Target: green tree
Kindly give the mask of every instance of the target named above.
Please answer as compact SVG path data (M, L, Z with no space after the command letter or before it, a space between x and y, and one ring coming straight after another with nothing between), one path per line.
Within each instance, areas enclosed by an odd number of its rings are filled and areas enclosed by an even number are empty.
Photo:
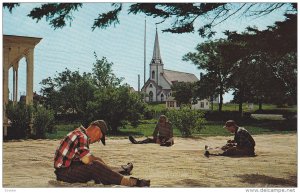
M87 109L87 101L93 100L94 92L96 90L96 86L93 83L93 79L91 73L84 73L81 75L78 70L73 72L66 68L66 70L57 74L53 79L50 77L41 81L42 87L41 92L44 98L47 107L53 109L55 113L70 113L77 114L84 120L85 120Z
M183 106L178 110L174 109L167 112L166 116L167 116L172 123L172 125L180 130L181 134L183 137L187 137L191 136L194 132L199 131L204 128L205 119L203 117L203 112L202 112L195 110L190 109L188 106Z
M112 68L113 64L112 62L108 62L106 58L104 56L100 61L98 58L96 53L94 51L95 60L96 58L96 63L93 64L93 70L92 68L93 74L92 73L93 77L94 83L98 88L109 87L114 87L119 86L124 79L123 77L119 78L112 72Z
M54 122L54 115L52 111L51 110L47 110L45 107L41 106L37 106L35 110L34 109L33 123L33 127L35 131L35 138L46 138L46 132L52 129Z
M42 92L45 99L45 104L51 109L55 109L57 113L69 114L71 113L77 115L84 125L88 125L92 121L96 119L101 119L105 120L113 133L116 133L118 128L127 122L131 122L135 126L144 113L145 108L145 104L142 100L141 96L137 93L132 93L129 86L120 84L123 79L116 77L112 70L113 63L109 62L104 56L100 61L97 57L96 53L94 53L96 61L93 65L92 73L86 73L80 74L78 70L73 72L67 69L57 75L53 78L50 77L42 81Z
M234 67L234 63L239 59L242 52L237 52L238 44L233 44L229 41L222 39L212 41L208 41L197 45L196 52L190 52L183 56L183 61L190 61L200 69L206 71L206 73L202 78L201 82L199 82L197 91L199 98L205 98L214 94L218 94L220 100L219 107L219 111L222 111L223 99L224 93L228 91L229 87L229 79L231 72ZM201 90L205 90L204 94L208 95L199 94Z
M265 30L260 31L255 28L250 27L244 32L240 34L233 32L226 32L229 40L234 42L238 42L245 45L243 49L246 49L248 54L242 55L238 63L233 76L239 84L244 83L242 87L247 88L252 91L246 95L254 97L251 97L246 100L258 101L261 110L263 102L274 103L279 105L284 103L295 104L296 100L297 84L297 43L297 16L293 14L286 15L286 16L286 20L281 22L277 22L272 26ZM235 84L234 88L238 88L235 96L240 100L246 93ZM245 72L241 74L239 71Z
M96 119L102 119L107 121L109 127L112 133L116 135L118 128L126 124L128 121L134 125L136 125L139 119L141 119L144 113L146 105L141 99L140 95L136 93L132 93L129 86L124 85L117 88L108 87L100 90L96 90L95 94L95 98L93 101L89 101L88 103L89 121Z
M212 29L219 24L235 16L256 17L261 17L280 9L285 11L285 13L296 12L297 7L297 3L134 3L129 6L128 14L137 14L141 13L154 18L161 18L163 22L169 22L170 26L162 31L174 33L187 33L196 31L194 26L197 20L201 22L198 32L202 37L212 37L216 32ZM78 3L46 3L34 9L27 15L38 22L44 17L54 29L65 27L67 21L71 24L74 18L72 13L79 10L84 4ZM120 22L118 17L124 7L123 7L122 3L111 3L112 10L105 12L99 14L97 18L94 19L92 30L99 28L106 28L112 25L116 25ZM21 4L4 3L2 6L10 11Z
M172 95L178 103L179 105L183 104L188 105L186 104L191 104L193 96L194 84L195 83L185 82L177 82L176 84L175 82L171 88L172 90Z
M26 105L25 103L21 102L15 104L11 102L9 102L6 107L6 114L11 123L10 126L9 132L8 134L9 138L16 139L22 139L30 137L31 132L29 127L31 122L33 113L33 109L31 105Z

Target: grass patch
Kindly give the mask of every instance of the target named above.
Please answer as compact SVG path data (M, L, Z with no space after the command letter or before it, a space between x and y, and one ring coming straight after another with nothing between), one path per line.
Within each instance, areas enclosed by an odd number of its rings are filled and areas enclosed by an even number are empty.
M297 106L295 105L291 107L281 108L280 108L275 105L271 104L263 104L262 107L263 110L276 110L280 111L280 110L284 111L293 112L297 112ZM237 104L227 103L222 105L222 111L238 111L239 109L239 105ZM253 109L251 109L247 103L244 103L242 107L243 107L243 112L253 112L259 110L259 105L257 104L253 104ZM213 106L213 110L216 111L218 111L219 106L218 104L214 104Z
M68 123L70 124L64 123L59 123L61 124L56 124L55 127L55 131L52 133L46 133L46 138L49 139L60 139L64 138L67 134L77 128L82 124L78 123Z

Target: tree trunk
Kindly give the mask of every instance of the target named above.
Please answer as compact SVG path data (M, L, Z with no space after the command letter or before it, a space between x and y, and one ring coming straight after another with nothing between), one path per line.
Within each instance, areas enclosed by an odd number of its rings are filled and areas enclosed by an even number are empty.
M242 117L243 109L242 110L243 101L241 99L239 102L239 113L240 117Z
M240 93L239 100L239 116L242 117L243 113L243 106L242 108L243 103L244 89L245 88L242 88Z
M263 100L259 99L259 111L262 111L262 101Z
M221 90L219 94L220 96L219 108L219 112L223 111L222 110L222 108L223 100L222 92Z
M210 99L211 105L211 110L212 112L214 108L213 107L213 103L214 105L213 101L213 97L212 95Z

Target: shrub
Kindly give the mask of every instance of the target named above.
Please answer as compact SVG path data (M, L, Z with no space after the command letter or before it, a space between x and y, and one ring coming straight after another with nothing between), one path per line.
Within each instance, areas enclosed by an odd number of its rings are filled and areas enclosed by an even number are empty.
M178 110L174 109L175 110L169 110L166 115L172 123L174 127L178 128L180 131L182 136L185 137L191 136L195 131L199 131L205 127L204 125L205 121L203 118L203 112L195 110L193 110L186 106L183 106L182 108Z
M45 107L39 106L36 109L34 114L33 127L35 131L35 133L34 137L37 138L45 138L46 136L46 132L50 132L53 130L54 114L51 110L47 110Z
M23 139L29 137L30 133L30 127L29 127L32 117L32 115L33 109L31 105L26 105L25 103L21 102L14 104L10 101L6 106L6 114L11 123L10 127L8 130L8 138L11 139Z

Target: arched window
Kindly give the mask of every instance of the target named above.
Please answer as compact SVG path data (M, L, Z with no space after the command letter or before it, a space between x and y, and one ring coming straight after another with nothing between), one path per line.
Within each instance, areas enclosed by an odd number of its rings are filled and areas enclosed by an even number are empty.
M149 86L151 89L153 87L151 83Z
M155 71L152 71L152 79L155 79Z
M151 90L149 93L149 102L153 102L153 92Z
M161 101L164 101L164 94L161 94Z

